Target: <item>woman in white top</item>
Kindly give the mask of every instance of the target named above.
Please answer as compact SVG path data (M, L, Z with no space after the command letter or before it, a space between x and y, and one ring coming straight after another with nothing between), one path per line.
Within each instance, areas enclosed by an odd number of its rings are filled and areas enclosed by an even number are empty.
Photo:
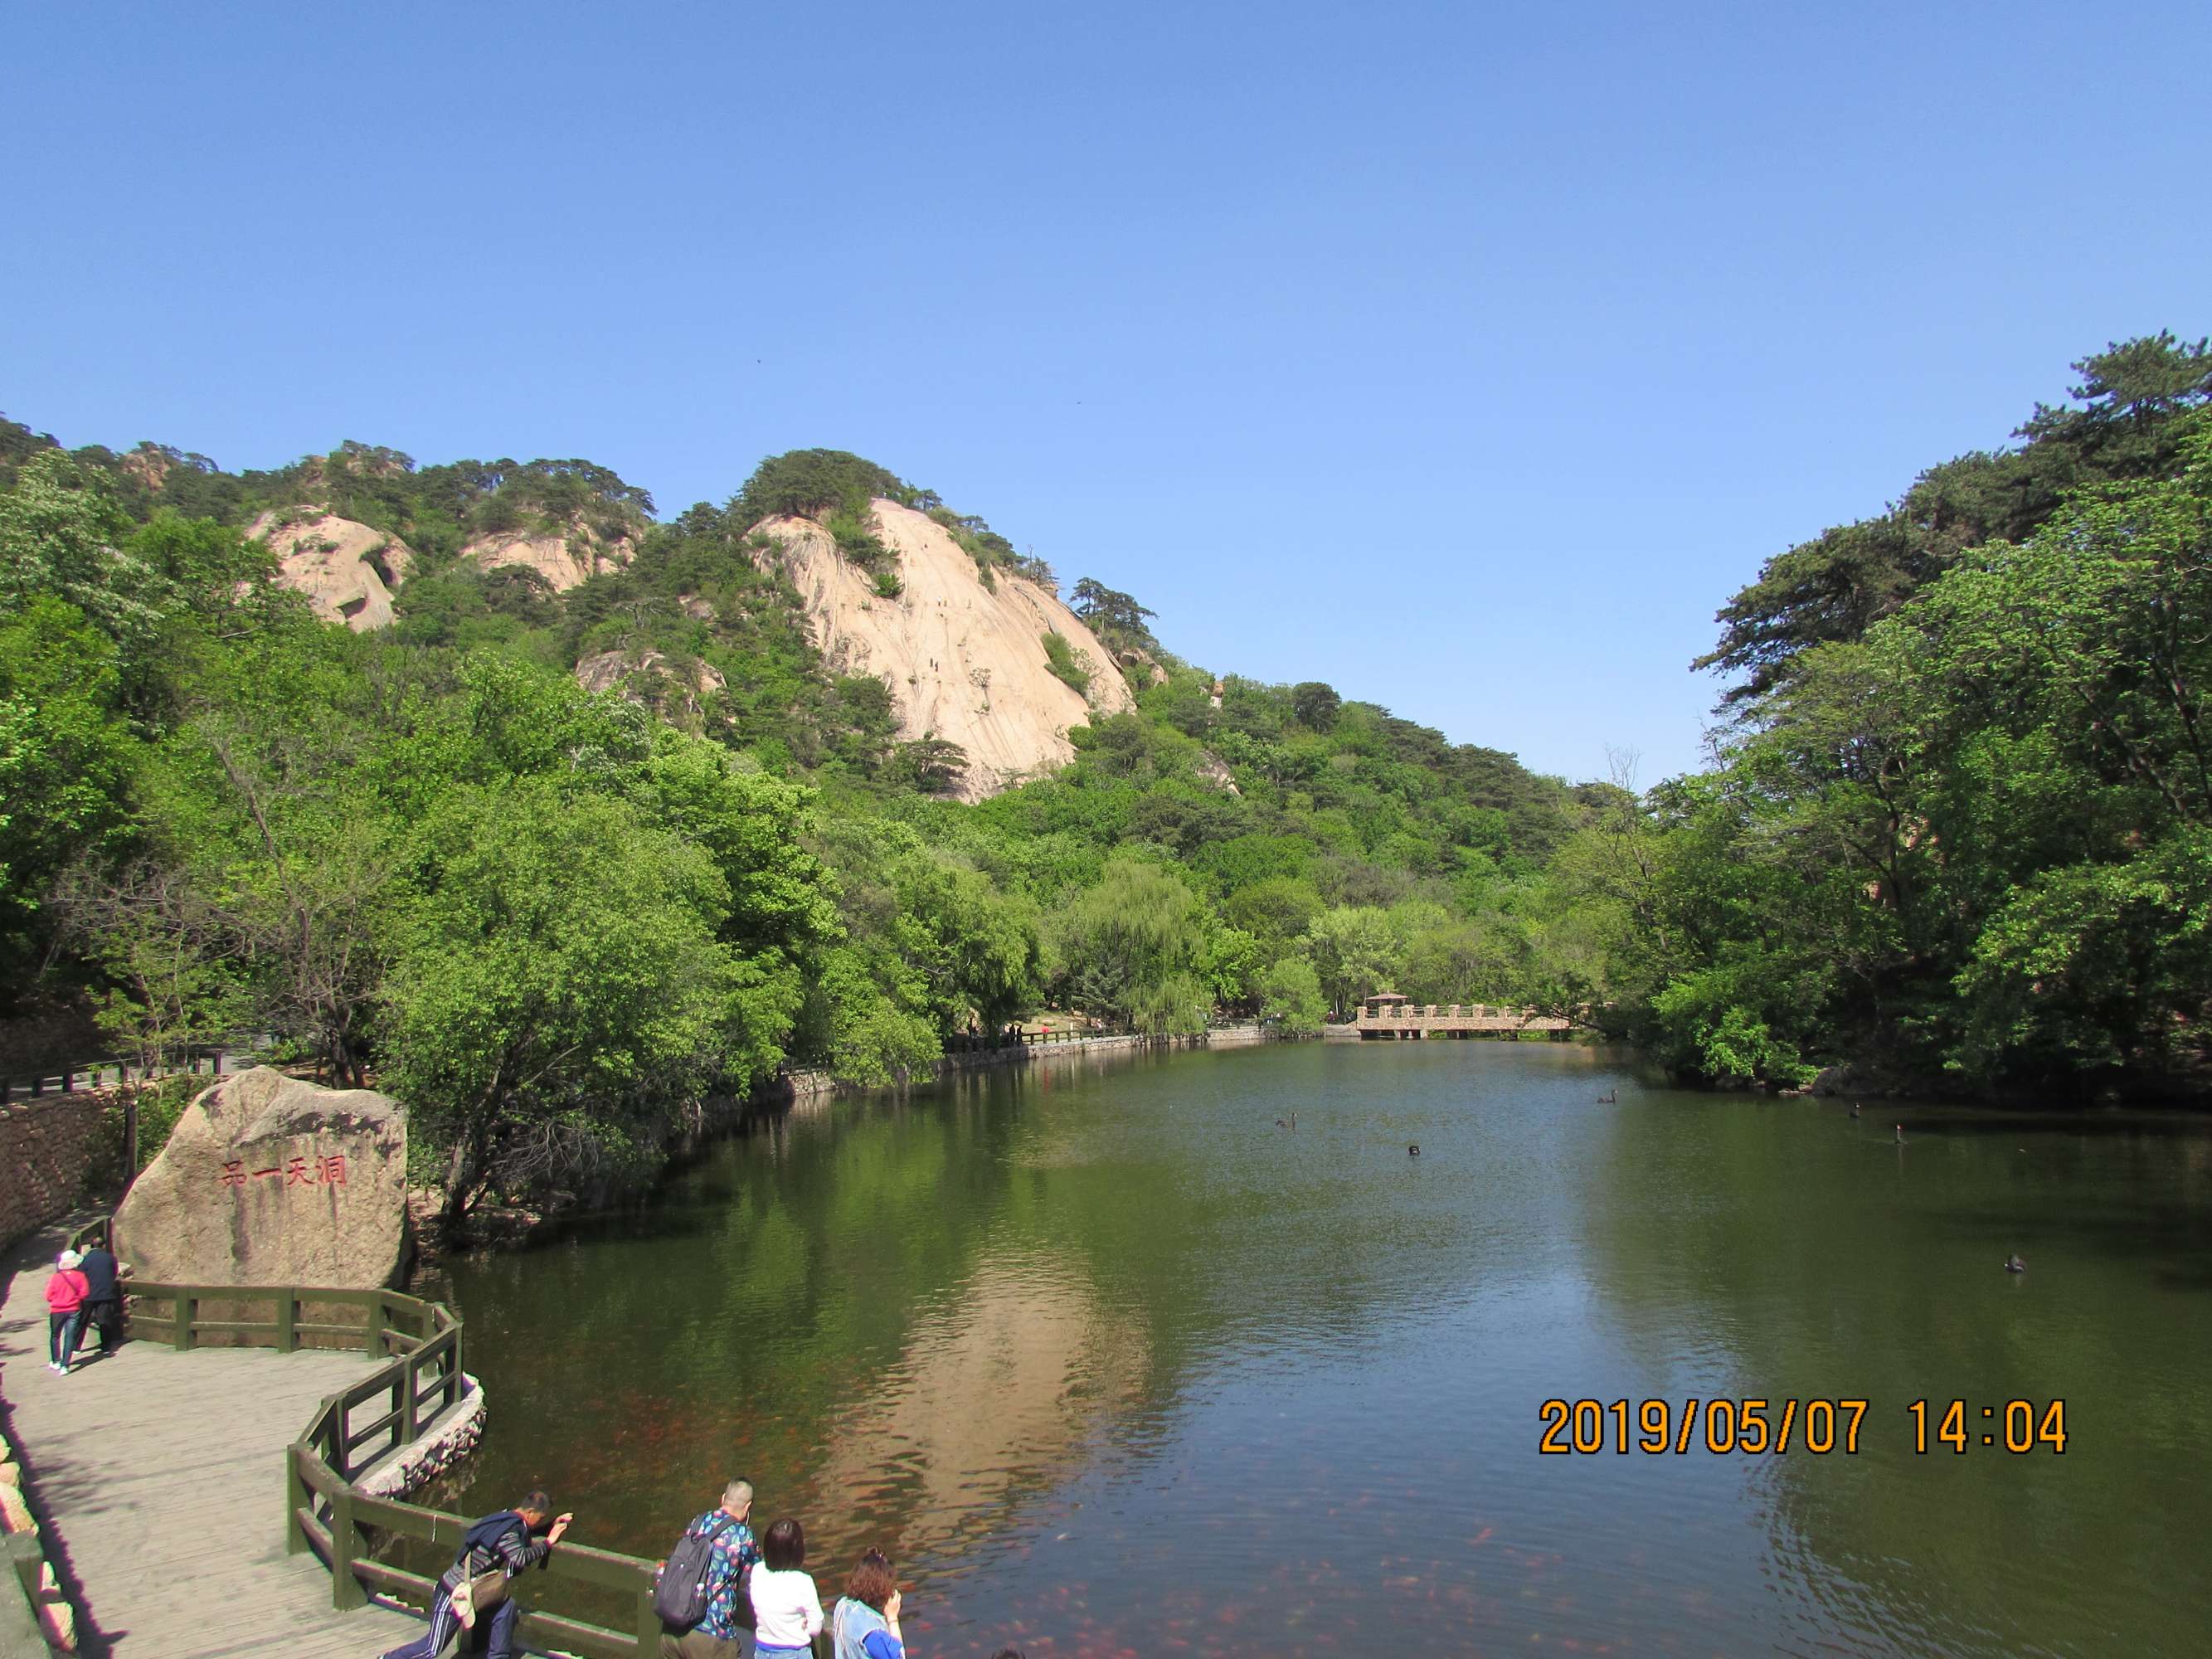
M797 1520L781 1517L771 1524L759 1540L763 1559L750 1571L750 1594L756 1617L757 1652L763 1656L811 1655L812 1637L822 1629L825 1619L813 1579L802 1570L805 1552L804 1529Z

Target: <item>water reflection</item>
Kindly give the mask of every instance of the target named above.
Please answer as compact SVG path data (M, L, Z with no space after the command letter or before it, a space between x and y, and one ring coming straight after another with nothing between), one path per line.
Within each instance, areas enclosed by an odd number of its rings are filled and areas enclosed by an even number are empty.
M2212 1140L2190 1119L2085 1123L1917 1112L1900 1154L1881 1113L1656 1092L1620 1059L1549 1044L1282 1048L986 1075L911 1101L841 1102L720 1148L641 1216L580 1229L554 1248L455 1264L448 1276L494 1403L491 1434L462 1504L483 1508L541 1479L580 1512L580 1538L655 1556L732 1472L757 1480L763 1512L802 1514L828 1583L864 1543L892 1548L911 1581L909 1632L928 1659L1022 1642L1030 1653L1330 1654L1363 1644L1638 1652L2193 1652L2212 1602L2179 1540L2197 1511L2211 1340L2200 1312L2212 1225ZM1872 1398L1857 1457L1539 1456L1537 1405L1550 1398ZM2063 1457L1914 1456L1905 1400L2069 1398L2078 1437Z
M817 1502L836 1495L869 1535L887 1540L896 1559L955 1558L965 1543L984 1543L1013 1518L1015 1501L1075 1472L1086 1451L1140 1394L1147 1364L1146 1339L1129 1322L1111 1317L1071 1262L1040 1254L987 1254L976 1271L946 1299L916 1316L899 1359L865 1387L833 1424L826 1453L815 1471Z

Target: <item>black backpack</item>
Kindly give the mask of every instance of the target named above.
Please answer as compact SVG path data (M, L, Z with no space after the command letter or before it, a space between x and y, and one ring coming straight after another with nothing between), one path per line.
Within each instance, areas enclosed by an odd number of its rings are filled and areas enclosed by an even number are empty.
M666 1627L679 1632L690 1631L704 1619L708 1605L708 1579L715 1560L715 1541L727 1528L710 1527L703 1531L688 1530L670 1553L654 1589L654 1609ZM738 1523L725 1515L724 1520L731 1527Z

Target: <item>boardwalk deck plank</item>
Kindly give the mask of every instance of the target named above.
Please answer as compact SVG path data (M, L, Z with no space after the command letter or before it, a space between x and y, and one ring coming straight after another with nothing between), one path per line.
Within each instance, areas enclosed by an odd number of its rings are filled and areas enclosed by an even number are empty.
M215 1349L181 1353L142 1340L64 1377L46 1370L44 1279L64 1235L52 1228L21 1243L0 1267L9 1276L0 1304L0 1388L38 1506L48 1521L47 1549L77 1595L83 1654L146 1659L365 1659L420 1634L421 1621L380 1606L342 1613L331 1609L330 1577L313 1556L284 1553L282 1449L309 1419L322 1398L363 1376L370 1363L360 1353Z

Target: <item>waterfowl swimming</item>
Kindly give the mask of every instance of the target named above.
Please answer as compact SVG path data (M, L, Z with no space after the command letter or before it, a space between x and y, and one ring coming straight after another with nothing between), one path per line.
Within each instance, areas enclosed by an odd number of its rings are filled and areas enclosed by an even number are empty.
M2005 1272L2014 1273L2025 1273L2025 1264L2023 1259L2016 1253L2008 1256L2004 1264Z
M1861 1106L1856 1103L1851 1106L1849 1115L1856 1120L1861 1116Z
M1407 1150L1409 1158L1418 1158L1420 1155L1420 1149L1418 1144L1409 1144Z
M1901 1145L1905 1144L1905 1139L1901 1123L1895 1126L1894 1130L1894 1139L1895 1144Z
M1597 1097L1598 1103L1617 1103L1617 1089Z

